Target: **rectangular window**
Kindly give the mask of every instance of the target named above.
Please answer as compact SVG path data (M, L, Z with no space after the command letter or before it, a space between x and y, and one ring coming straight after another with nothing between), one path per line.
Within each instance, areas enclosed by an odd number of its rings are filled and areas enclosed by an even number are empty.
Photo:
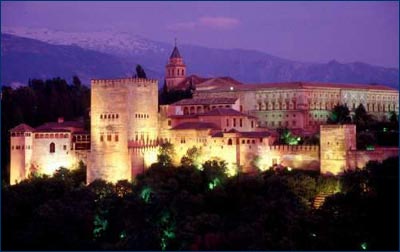
M242 127L243 121L241 117L239 121L239 126Z
M115 135L115 142L118 142L119 140L119 136L117 135Z
M104 140L104 136L102 134L100 137L100 142L103 142Z
M63 150L67 150L67 145L63 145Z
M171 120L168 120L168 126L171 126Z
M236 118L233 118L233 127L236 127Z
M229 119L227 117L226 122L226 126L229 127Z
M112 136L110 135L111 134L107 135L107 141L111 141L112 140Z

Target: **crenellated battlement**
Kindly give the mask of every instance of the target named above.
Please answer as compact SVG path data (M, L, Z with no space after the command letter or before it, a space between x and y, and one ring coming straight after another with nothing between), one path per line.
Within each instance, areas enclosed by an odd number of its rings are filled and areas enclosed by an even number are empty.
M268 150L275 151L319 151L319 146L317 145L272 145L266 148L270 149Z
M91 82L92 87L94 85L98 87L117 87L123 85L130 85L135 84L139 86L144 85L145 88L148 85L158 85L158 80L153 79L133 78L120 78L118 79L92 79Z

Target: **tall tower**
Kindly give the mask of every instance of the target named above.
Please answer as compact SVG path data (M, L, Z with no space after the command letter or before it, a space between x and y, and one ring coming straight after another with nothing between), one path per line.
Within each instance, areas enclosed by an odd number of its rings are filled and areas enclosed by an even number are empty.
M99 80L91 80L91 150L88 161L87 183L90 183L96 179L103 179L114 183L120 180L132 180L132 167L137 160L132 160L129 151L129 147L136 148L142 147L146 148L156 143L158 135L158 82L155 80L132 78L123 78L125 79Z
M341 173L350 167L349 166L347 161L348 157L348 152L356 149L356 126L349 124L347 125L320 125L320 170L322 174L332 174L336 175Z
M185 79L186 75L186 66L183 62L183 59L180 54L176 44L176 38L175 40L175 45L166 67L166 77L165 79L168 90L175 89L179 83Z
M10 145L11 150L10 153L10 184L12 185L17 183L27 178L29 174L32 155L32 133L34 129L29 126L25 124L21 124L10 130L10 134L11 138Z

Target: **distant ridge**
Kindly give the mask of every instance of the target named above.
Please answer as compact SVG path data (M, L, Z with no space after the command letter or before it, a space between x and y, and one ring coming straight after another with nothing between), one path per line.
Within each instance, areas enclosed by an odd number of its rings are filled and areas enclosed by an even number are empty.
M91 79L96 78L128 77L132 75L136 64L141 64L145 69L147 76L160 80L159 85L162 86L166 62L174 46L165 43L153 41L129 34L99 33L67 33L63 32L15 30L4 30L15 34L39 38L41 40L23 38L2 33L2 83L8 85L18 82L26 85L28 78L49 78L58 76L69 79L76 73L86 85ZM381 67L358 62L343 64L333 60L325 64L313 63L304 63L280 58L259 51L236 49L215 49L189 45L179 45L180 52L186 63L189 74L195 74L204 78L211 78L223 76L228 76L243 83L292 82L296 81L313 82L379 84L399 89L399 74L398 69ZM104 40L102 36L106 36Z

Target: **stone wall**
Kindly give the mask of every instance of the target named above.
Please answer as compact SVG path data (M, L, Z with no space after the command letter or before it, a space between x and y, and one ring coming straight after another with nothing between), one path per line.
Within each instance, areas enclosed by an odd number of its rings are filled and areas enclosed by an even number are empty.
M374 149L376 150L369 151L365 150L361 151L357 150L352 150L347 153L348 160L347 163L347 168L350 169L360 168L364 168L367 163L372 160L381 162L382 161L390 157L398 157L399 155L399 148L395 147L382 147L378 148Z
M332 174L336 175L344 171L347 167L347 152L351 150L356 150L356 125L320 125L320 145L321 151L320 155L321 165L321 173L326 174Z

